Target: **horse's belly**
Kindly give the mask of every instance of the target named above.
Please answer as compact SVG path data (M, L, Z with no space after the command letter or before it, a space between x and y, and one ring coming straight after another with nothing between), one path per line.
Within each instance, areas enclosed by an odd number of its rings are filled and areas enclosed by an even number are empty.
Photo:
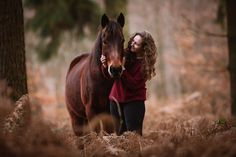
M70 70L70 71L67 76L65 89L67 105L68 105L76 110L83 110L83 104L81 98L81 81L80 79L82 74L81 73L83 69L83 66L81 65L85 64L85 61L81 62L83 63L77 64Z

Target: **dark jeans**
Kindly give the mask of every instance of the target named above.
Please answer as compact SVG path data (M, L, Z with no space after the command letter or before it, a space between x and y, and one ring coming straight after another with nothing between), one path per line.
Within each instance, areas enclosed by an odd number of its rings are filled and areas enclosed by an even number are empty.
M121 135L123 132L128 131L134 131L142 135L142 131L143 123L145 112L145 106L144 101L134 101L127 103L121 103L117 104L116 102L112 101L110 101L110 112L113 117L117 120L116 131L117 135ZM120 118L119 110L118 106L120 106L121 116Z

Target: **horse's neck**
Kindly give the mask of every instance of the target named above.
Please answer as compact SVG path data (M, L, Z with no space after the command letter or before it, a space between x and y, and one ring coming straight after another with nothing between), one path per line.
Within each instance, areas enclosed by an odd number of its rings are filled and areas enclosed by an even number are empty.
M101 47L101 41L102 43L101 38L101 32L99 32L98 36L95 43L94 47L90 55L89 59L90 65L93 71L93 69L96 69L101 68L101 64L100 59L102 53L100 52L102 52ZM100 72L102 71L100 70L99 70Z
M90 55L89 59L91 64L91 66L96 67L100 65L101 63L100 62L100 58L101 56L99 52L92 52Z

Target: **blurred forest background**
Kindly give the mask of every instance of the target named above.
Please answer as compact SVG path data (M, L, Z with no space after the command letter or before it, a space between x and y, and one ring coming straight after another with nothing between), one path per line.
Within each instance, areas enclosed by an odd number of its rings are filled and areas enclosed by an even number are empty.
M36 147L30 145L14 150L15 153L24 150L22 154L31 156L36 148L41 154L50 156L62 147L69 146L72 151L71 157L82 153L82 156L126 156L130 154L137 156L152 156L153 154L163 156L236 156L236 143L235 120L231 118L230 87L230 78L228 69L229 55L227 35L226 12L225 0L113 0L58 0L54 1L38 0L23 0L26 62L28 89L33 116L40 115L44 122L32 125L33 130L24 142L33 143ZM147 83L148 93L148 98L146 102L146 112L144 124L144 136L140 137L131 133L120 136L111 135L106 137L93 134L80 138L75 138L71 130L69 114L66 109L64 92L66 72L72 59L81 53L91 51L100 25L100 18L104 13L115 20L121 11L125 16L125 25L124 32L126 45L132 33L145 30L151 33L158 48L158 55L156 67L157 75ZM67 154L61 148L59 157ZM9 147L15 147L17 142L11 142ZM51 149L40 151L45 146ZM51 131L40 136L40 132ZM44 126L37 131L38 125ZM55 134L60 137L54 139ZM40 139L35 141L35 136Z
M201 97L207 101L212 107L212 112L219 115L230 113L230 94L229 77L227 69L228 61L228 54L224 5L221 11L219 9L221 1L214 0L206 1L187 0L175 1L144 1L140 0L132 1L123 0L117 1L104 0L84 1L70 0L72 1L61 0L49 2L41 0L26 0L24 4L24 12L26 27L25 37L29 88L31 94L35 100L53 110L55 106L65 107L64 94L65 75L71 60L80 53L85 52L90 52L96 37L100 23L101 14L105 13L114 20L120 12L124 12L126 20L125 29L126 44L131 34L138 31L147 30L152 34L158 47L158 57L156 66L157 70L157 75L153 80L148 83L148 98L158 102L161 100L171 100L176 105L181 104L183 99L187 97Z

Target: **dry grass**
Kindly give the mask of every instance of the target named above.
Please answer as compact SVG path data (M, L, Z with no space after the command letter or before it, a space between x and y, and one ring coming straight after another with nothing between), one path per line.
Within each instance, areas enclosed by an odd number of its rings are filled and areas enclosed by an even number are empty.
M140 136L131 132L127 132L120 136L113 134L108 134L91 132L86 135L81 137L77 137L73 135L70 124L69 119L64 118L49 122L44 120L40 105L31 100L30 102L31 108L31 119L30 123L25 123L26 127L22 127L22 129L14 129L10 132L4 132L1 126L0 139L0 153L2 157L9 156L64 156L83 156L87 157L98 156L137 156L141 157L156 156L172 157L193 156L215 156L224 156L231 157L236 156L236 119L227 115L229 113L222 111L218 111L219 115L213 114L212 108L207 97L199 96L194 95L184 98L178 105L171 103L159 102L157 107L156 102L147 101L146 110L146 114L144 124L144 135ZM6 119L15 115L16 109L12 108L13 104L7 97L7 89L4 85L1 89L0 106L0 118L1 124L6 124ZM59 114L63 109L66 113L66 109L59 107L58 112ZM11 123L17 127L17 123ZM54 108L56 112L58 108Z
M61 140L60 136L56 134L52 131L52 127L47 125L42 119L41 115L37 109L41 107L33 107L31 119L26 112L30 113L27 107L30 102L29 101L28 96L23 96L20 100L14 103L7 97L10 95L10 89L6 87L4 82L0 82L0 121L1 125L0 130L0 151L1 157L20 156L55 156L78 156L77 152L73 151L65 142ZM30 104L33 106L37 104Z

